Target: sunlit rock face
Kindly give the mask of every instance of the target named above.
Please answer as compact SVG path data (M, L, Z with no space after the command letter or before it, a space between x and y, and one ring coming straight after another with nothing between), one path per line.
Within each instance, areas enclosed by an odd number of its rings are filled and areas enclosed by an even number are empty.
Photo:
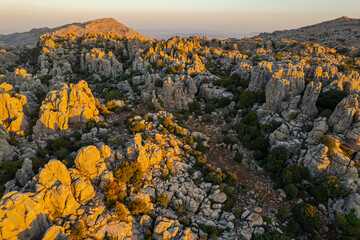
M99 178L106 175L107 169L104 162L106 157L111 156L111 149L106 146L102 146L99 151L95 146L90 146L80 150L75 161L77 168L73 169L67 169L63 163L57 160L52 160L31 180L26 183L22 191L10 191L4 195L0 202L0 216L2 220L0 224L0 239L41 239L41 236L48 236L44 239L54 239L49 236L59 236L59 239L65 239L62 226L56 229L49 228L53 225L53 220L75 214L82 204L84 204L95 197L95 193L94 188L90 180L93 178ZM99 165L102 165L101 172L96 170Z
M25 95L17 94L11 90L13 90L12 85L3 82L0 86L0 122L7 128L7 132L11 132L23 135L25 130L28 128L28 123L26 118L26 114L29 114L30 111L27 103L27 99Z
M265 108L273 111L277 111L281 109L281 105L282 101L289 100L289 98L297 95L301 93L305 88L305 75L302 69L297 67L290 64L287 69L281 69L275 73L274 73L272 77L269 81L266 86L266 101Z
M93 48L90 52L82 55L81 60L81 68L83 71L87 71L91 73L96 73L100 75L101 76L108 77L112 76L115 77L119 76L122 72L123 70L123 66L116 58L112 52L105 53L101 49Z
M98 111L95 105L95 100L90 89L85 81L81 80L78 84L70 84L69 88L67 84L61 84L60 89L49 92L46 97L40 109L40 116L34 128L34 133L44 132L47 133L54 133L54 132L68 129L68 123L84 123L88 120L95 119L99 112Z

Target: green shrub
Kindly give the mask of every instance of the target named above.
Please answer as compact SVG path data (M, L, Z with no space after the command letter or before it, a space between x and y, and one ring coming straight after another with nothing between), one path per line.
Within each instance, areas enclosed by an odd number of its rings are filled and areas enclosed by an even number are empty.
M328 150L329 154L333 154L336 148L336 142L335 138L331 137L333 136L327 135L325 135L321 137L320 142L321 143L327 146L328 148Z
M157 87L162 88L163 86L163 81L161 79L157 79L155 82L155 87Z
M329 119L333 112L333 111L329 109L324 109L326 110L321 111L319 115L319 117L327 117L325 118Z
M201 109L201 104L197 101L196 100L194 101L187 106L189 106L189 110L192 112L193 112L197 111Z
M151 212L151 211L148 206L144 199L138 198L133 202L130 202L129 205L130 211L131 209L132 214L136 215L141 214L150 214Z
M244 91L240 94L238 103L240 107L245 109L247 108L251 108L256 101L256 93L252 91Z
M316 104L317 107L323 109L329 109L333 111L339 102L347 96L347 93L344 91L340 91L335 89L331 89L331 90L324 92L322 92L320 93L317 101Z
M258 150L262 152L266 152L268 148L269 144L268 139L266 138L260 137L260 136L256 138L255 138L252 145L254 150Z
M335 219L337 224L340 228L345 236L350 237L357 239L360 239L360 220L356 215L354 209L352 209L349 214L345 215L346 216L340 215L336 215Z
M289 218L290 214L288 209L283 207L280 207L277 212L276 217L279 221L281 223L285 222L288 218Z
M67 149L63 147L62 146L59 150L55 151L54 155L59 159L61 160L65 159L68 155L69 154Z
M122 222L129 222L127 221L128 213L128 212L124 204L123 204L119 202L118 201L115 205L115 211L117 219Z
M121 93L117 90L111 90L113 91L108 91L110 92L106 93L105 97L104 97L106 101L110 101L115 99L119 100L117 99L121 99Z
M317 229L320 223L320 218L314 207L310 204L303 203L299 203L299 204L294 205L293 210L294 218L301 226L304 230L309 231L316 229Z
M141 168L140 164L137 162L129 162L131 163L124 161L120 166L120 167L115 170L114 174L114 178L120 182L127 183L131 183L133 186L138 187L142 182L143 177L144 173Z
M135 123L131 125L129 129L133 132L137 133L139 132L143 132L145 129L145 124L142 122L137 122L139 123Z
M274 178L279 175L282 171L286 164L286 162L290 155L290 152L283 146L279 146L270 151L269 155L266 158L261 164L266 172L273 178Z
M221 98L218 102L218 104L219 108L223 108L229 105L231 101L229 98L225 97Z
M243 154L240 152L236 152L235 155L234 160L238 163L242 163L243 158Z
M344 187L341 181L335 176L328 176L322 178L318 180L317 184L311 189L311 191L315 198L316 202L323 203L327 203L328 198L344 197L348 195L350 191Z
M105 185L105 194L104 192L106 204L108 207L112 207L113 206L118 202L119 202L123 201L126 196L126 193L118 182L114 181L110 182L106 182Z
M288 199L291 199L289 200L296 198L296 195L297 197L299 191L298 191L297 187L293 184L289 184L285 186L284 189L285 192Z
M75 227L75 228L71 230L71 237L70 235L71 240L80 240L85 239L87 235L86 230L87 232L86 226L85 228L84 224L80 224Z
M163 193L164 194L160 194L157 198L157 204L161 205L162 206L167 206L170 200L168 196L167 195Z
M294 164L296 165L292 165L289 169L292 173L293 179L293 183L301 183L302 180L307 178L308 174L308 169L303 166L299 164Z

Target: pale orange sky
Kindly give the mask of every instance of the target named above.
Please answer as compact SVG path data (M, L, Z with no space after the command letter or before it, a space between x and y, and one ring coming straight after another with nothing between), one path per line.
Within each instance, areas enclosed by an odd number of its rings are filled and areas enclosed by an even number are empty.
M0 35L15 32L27 31L36 27L54 27L74 22L82 22L105 17L112 17L124 24L136 30L144 30L148 29L175 32L182 30L191 30L232 34L241 33L269 31L294 28L329 20L343 16L360 17L360 0L304 0L300 1L296 0L191 0L174 1L170 0L89 0L79 0L75 1L65 0L58 1L48 0L0 0L1 11L0 20Z

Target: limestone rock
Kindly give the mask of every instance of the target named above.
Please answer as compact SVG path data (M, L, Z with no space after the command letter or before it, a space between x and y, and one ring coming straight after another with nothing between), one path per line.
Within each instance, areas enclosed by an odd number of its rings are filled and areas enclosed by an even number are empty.
M28 128L28 122L26 116L28 114L30 114L30 110L27 104L27 100L26 96L12 92L3 91L5 92L0 92L0 120L6 127L8 132L11 132L23 135L25 130ZM5 86L2 84L5 89L10 89L9 85Z
M9 144L7 140L9 137L9 136L6 130L5 126L0 123L0 162L1 162L9 157L10 155L14 153L14 147Z
M165 81L164 81L161 93L157 97L156 94L152 100L154 106L157 106L160 101L162 106L166 109L173 110L188 110L188 104L192 102L195 98L195 93L198 91L195 84L191 77L187 76L188 77L182 76L181 78L176 75L174 80L170 77Z
M332 128L335 133L342 133L347 129L349 129L354 120L354 119L358 120L357 112L359 108L359 101L358 96L357 94L353 94L343 99L336 107L334 111L330 117L328 121L329 126Z
M109 77L116 77L120 75L123 71L123 67L121 63L117 60L112 52L108 52L107 54L100 49L96 48L93 48L90 53L82 54L81 61L81 68L83 71L87 71L91 73L96 73L100 75L100 76Z
M277 111L281 110L281 101L288 100L291 96L295 96L299 94L304 90L305 86L304 72L302 70L292 66L287 69L281 69L277 72L273 74L272 78L269 81L266 86L266 100L265 109L271 110L273 111Z
M314 82L310 82L307 86L301 101L300 107L301 111L301 113L305 114L311 117L316 116L318 112L316 105L317 100L321 90L321 86L322 86L321 82L316 83Z
M86 176L87 178L92 179L99 177L103 172L107 169L103 159L100 155L100 151L94 146L87 146L89 147L82 148L79 152L74 162L76 166L80 173Z
M68 123L84 123L88 120L92 119L96 119L96 117L99 112L95 105L95 100L86 82L82 80L77 84L71 84L69 88L67 84L62 84L59 90L55 90L48 93L40 109L40 116L34 128L34 133L44 132L49 134L54 133L59 130L64 130L68 129Z
M321 138L328 130L328 126L325 118L318 117L314 122L313 128L312 129L309 133L308 135L308 139L306 139L306 143L311 144L311 145L317 143L318 143Z

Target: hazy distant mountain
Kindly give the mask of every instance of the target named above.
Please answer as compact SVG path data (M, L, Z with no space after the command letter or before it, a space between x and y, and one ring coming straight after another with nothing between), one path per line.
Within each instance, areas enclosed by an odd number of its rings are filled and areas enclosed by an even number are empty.
M0 45L34 45L38 40L39 36L48 33L56 35L59 35L72 32L78 35L94 32L99 32L104 33L113 32L117 34L122 36L133 37L139 37L147 40L151 40L151 38L142 35L129 28L112 18L104 18L82 23L74 23L65 25L51 29L46 27L44 28L37 28L33 29L28 32L8 34L9 35L0 35Z
M169 39L175 36L184 37L199 36L203 37L202 36L206 37L210 39L214 38L221 39L236 38L241 39L245 37L251 37L259 34L259 32L243 33L232 33L218 32L199 29L139 29L142 33L146 34L146 35L155 39Z
M273 39L292 39L301 42L309 42L313 41L326 46L333 47L345 45L346 46L360 46L360 19L356 19L347 17L342 17L340 18L304 27L297 29L278 31L271 33L262 33L258 36L266 40Z

